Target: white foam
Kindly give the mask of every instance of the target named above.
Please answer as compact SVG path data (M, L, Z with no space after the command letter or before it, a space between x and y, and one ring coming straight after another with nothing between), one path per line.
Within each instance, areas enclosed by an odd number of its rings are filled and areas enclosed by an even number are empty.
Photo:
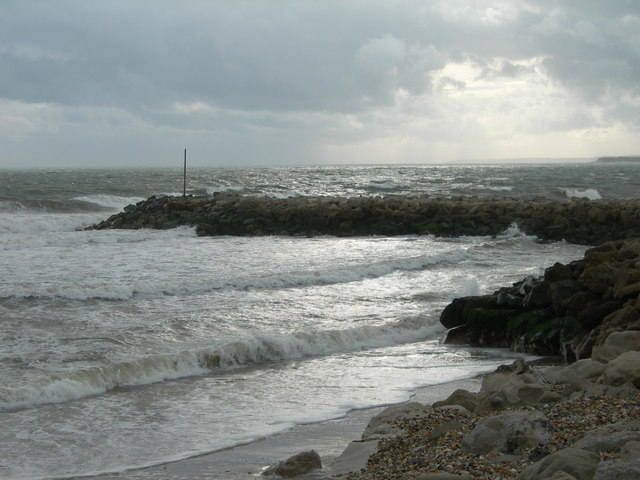
M422 318L411 318L389 325L361 327L352 329L309 332L284 335L256 334L216 348L172 355L154 355L131 361L91 368L71 373L42 378L33 382L6 383L0 386L0 411L25 408L48 403L59 403L104 393L117 387L143 385L192 376L203 375L219 368L232 368L339 353L356 351L366 348L390 346L422 340L443 330L439 325L431 325Z
M534 241L538 238L534 235L528 235L520 229L519 225L514 221L506 230L497 236L498 239L505 239L522 238Z
M396 191L408 188L406 185L397 184L393 183L389 183L379 182L381 183L373 182L375 183L370 183L364 186L368 190L377 190L392 191Z
M165 380L203 374L210 370L202 366L196 354L186 352L180 355L152 356L133 361L92 368L72 373L42 378L31 383L23 382L15 384L7 383L0 386L0 411L5 410L31 407L36 405L50 403L58 403L103 393L119 386L141 385L160 382Z
M480 295L480 287L478 281L476 277L467 277L464 281L462 291L462 296L476 296Z
M84 214L38 213L33 212L17 213L4 213L0 212L0 235L17 234L41 234L45 232L54 232L73 231L90 225L96 223L104 218L104 214L93 213L89 214L83 213Z
M138 295L173 295L205 293L217 290L265 290L287 288L302 288L314 286L339 284L362 281L363 279L383 277L398 271L414 271L449 262L454 263L462 260L470 255L466 248L458 248L447 252L352 265L324 269L274 273L257 276L237 277L212 279L204 283L200 277L186 278L168 278L160 280L150 280L144 277L129 279L125 281L115 281L111 276L105 277L94 276L75 281L58 282L53 285L45 283L32 283L22 291L18 284L5 289L0 286L0 298L65 298L73 300L105 299L112 300L126 300ZM192 230L184 230L185 234L193 235ZM156 232L151 231L145 235L160 235Z
M260 364L271 361L298 359L310 356L316 356L355 351L366 348L391 346L421 340L433 335L442 328L438 325L433 325L425 322L423 318L411 318L396 323L379 326L368 326L351 329L320 331L279 336L261 334L227 345L214 352L202 352L208 359L219 354L220 364L224 366L242 366L252 364Z
M597 200L602 199L601 194L595 189L586 189L582 190L575 188L563 188L562 191L566 197L571 198L585 198L591 200Z
M112 195L89 195L87 196L81 196L72 198L72 200L94 204L99 206L116 210L120 210L129 205L137 203L144 200L144 198L138 197L124 197Z

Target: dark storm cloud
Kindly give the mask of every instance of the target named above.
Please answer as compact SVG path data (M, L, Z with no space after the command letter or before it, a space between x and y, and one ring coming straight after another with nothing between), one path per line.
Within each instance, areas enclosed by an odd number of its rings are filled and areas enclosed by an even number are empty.
M6 107L0 123L18 139L43 130L64 135L77 128L87 135L92 128L113 129L115 140L121 127L137 131L163 127L193 135L205 132L231 132L241 142L243 132L268 136L271 141L278 130L284 139L302 135L307 142L359 141L409 124L417 136L420 111L428 117L429 134L436 139L440 133L433 126L465 123L473 132L473 120L463 116L496 115L496 122L510 123L500 99L509 94L500 87L508 79L530 81L533 89L549 83L566 92L574 101L547 123L564 129L583 128L591 121L625 122L640 126L637 103L640 81L640 2L629 0L606 2L598 0L438 0L306 0L133 0L3 0L0 4L0 99ZM542 117L558 109L557 100L542 92L528 100ZM496 98L484 103L467 93L478 79L492 85ZM469 65L477 70L476 78L457 75L452 65ZM448 105L447 92L457 92L454 106ZM590 107L604 109L598 116L584 110Z
M386 13L387 7L371 9L355 2L345 8L334 2L279 2L275 9L272 2L147 2L45 2L19 1L2 7L1 83L3 96L30 102L50 102L66 104L106 104L159 106L172 101L200 99L217 105L240 109L311 110L352 110L389 102L390 91L398 86L418 93L429 88L427 73L443 65L443 60L429 44L409 44L387 32L377 15Z
M482 2L422 2L328 1L318 2L266 1L210 2L196 1L56 1L3 1L0 34L0 92L5 98L70 105L114 105L153 109L177 101L201 100L223 107L246 109L356 111L390 103L394 89L402 88L418 95L431 89L429 74L457 56L485 62L498 55L517 60L536 54L545 57L544 65L552 77L589 95L598 95L610 86L637 91L640 68L638 45L628 43L638 32L638 2L534 2L534 9L518 9L512 17L496 8L477 9ZM527 4L515 1L501 6Z

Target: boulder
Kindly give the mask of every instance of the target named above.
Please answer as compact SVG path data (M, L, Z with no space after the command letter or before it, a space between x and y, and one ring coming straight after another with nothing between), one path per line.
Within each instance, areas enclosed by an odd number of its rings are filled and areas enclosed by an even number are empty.
M622 459L627 460L635 460L640 458L640 441L629 441L621 448L620 452Z
M567 307L566 303L577 294L583 291L583 285L577 281L572 279L562 280L549 284L549 292L553 308L556 314L562 315L567 311Z
M602 345L597 345L593 347L592 354L593 359L603 363L607 363L616 358L621 354L627 351L640 351L640 331L632 330L627 331L616 331L609 334Z
M295 455L282 462L267 468L260 475L267 476L275 475L283 477L294 477L322 468L322 466L319 454L315 450L304 452Z
M449 406L460 406L466 409L467 411L472 412L478 407L481 398L478 394L462 389L456 389L447 399L433 403L433 408L443 408Z
M397 427L393 426L390 422L398 419L425 416L432 412L434 408L415 402L409 402L401 404L390 406L377 415L372 418L362 434L362 440L368 440L395 435L403 431Z
M608 315L615 311L619 310L623 305L619 302L606 302L604 303L596 303L581 309L579 305L576 305L578 311L577 316L577 323L583 328L587 330L591 329L601 324Z
M574 448L578 448L594 452L601 453L613 450L618 450L630 442L636 442L640 441L640 422L623 422L615 424L603 426L587 432L571 446Z
M558 380L559 376L563 373L566 367L565 365L553 365L555 366L546 367L540 370L539 373L540 375L546 383L555 384L559 383Z
M350 442L342 453L332 464L330 468L330 475L335 477L347 474L350 472L359 470L366 467L369 457L377 451L378 443L377 439L370 441L356 441Z
M638 395L638 390L632 384L628 383L617 386L610 386L599 383L595 383L590 380L582 380L580 381L575 381L567 385L562 392L562 396L572 399L583 397L589 398L599 396L607 396L616 397L633 398Z
M609 345L597 345L592 348L591 358L598 362L604 363L608 363L613 360L626 351L628 351L623 348Z
M626 331L612 332L605 340L603 345L618 347L622 348L626 351L640 351L640 331L634 331Z
M606 385L619 386L629 382L636 388L640 388L640 351L629 351L622 354L608 364L603 375L603 380Z
M480 419L473 430L463 437L462 444L462 451L478 454L493 453L520 453L524 450L534 448L544 444L549 440L551 433L551 425L544 414L536 410L529 410L525 411L516 411L501 415L492 416Z
M491 295L484 295L482 296L476 296L455 298L452 302L443 309L440 318L440 323L446 328L454 328L468 323L474 309L489 309L497 307L497 296Z
M578 480L593 480L595 472L598 466L600 459L599 455L589 451L573 448L566 448L545 457L537 462L524 469L516 478L516 480L548 480L561 472L571 476Z
M479 400L473 413L479 414L504 408L513 406L528 405L534 405L541 402L547 403L559 400L560 396L551 392L551 385L538 383L537 377L531 374L521 374L517 375L500 373L495 373L484 377L480 391L478 396Z
M640 477L640 460L636 459L635 460L623 461L612 461L602 462L597 468L595 472L594 480L638 480Z
M571 383L575 381L588 379L600 376L604 371L607 365L591 359L581 359L565 367L556 379L556 383L562 384L563 383Z
M628 330L630 326L634 325L640 318L640 312L635 308L629 305L625 305L622 309L617 310L605 317L599 329L598 344L603 344L606 338L612 333L616 331L623 331Z
M522 302L523 307L527 309L533 309L546 308L551 306L551 298L549 292L549 282L543 281L534 285L524 298Z

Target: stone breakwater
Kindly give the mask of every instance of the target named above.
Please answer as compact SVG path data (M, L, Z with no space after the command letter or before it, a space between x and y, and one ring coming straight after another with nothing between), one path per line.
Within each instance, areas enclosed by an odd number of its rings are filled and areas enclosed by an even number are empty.
M592 357L600 361L609 361L619 352L616 345L607 343L612 333L620 331L640 331L640 238L608 242L587 250L583 259L565 265L558 263L546 269L543 276L538 278L530 277L509 287L502 288L490 295L457 298L442 311L440 322L449 329L445 343L489 347L508 347L516 351L544 355L561 355L566 362Z
M640 200L602 200L574 199L563 201L540 198L480 197L437 198L428 196L342 197L294 197L282 199L231 194L215 194L211 196L154 197L126 207L123 211L90 228L97 229L115 228L136 229L143 228L166 229L184 225L195 226L199 235L298 235L302 236L325 235L351 236L372 235L431 234L441 236L476 235L493 235L503 231L515 222L527 233L549 240L566 240L573 243L596 244L609 240L640 236Z

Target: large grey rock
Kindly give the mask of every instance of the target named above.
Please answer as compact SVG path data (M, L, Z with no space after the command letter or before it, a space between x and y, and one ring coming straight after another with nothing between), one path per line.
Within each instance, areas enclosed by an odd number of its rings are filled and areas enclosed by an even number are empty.
M565 370L566 366L562 365L556 365L554 366L546 367L540 370L539 373L543 378L546 383L556 384L559 377L561 373Z
M593 480L600 458L598 454L584 450L573 448L566 448L547 456L526 468L516 478L516 480L546 480L552 478L560 472L573 476L577 480Z
M351 472L355 472L366 467L368 459L371 455L377 451L378 440L370 441L354 441L349 443L346 448L339 457L335 459L330 468L330 474L333 476L343 475Z
M640 479L640 460L623 461L609 461L601 463L597 468L595 473L594 480L636 480Z
M561 398L551 392L550 385L538 383L538 379L531 374L512 375L500 373L495 373L484 378L479 395L480 401L473 413L480 414L512 406L529 405L534 405L541 402L545 403L557 401Z
M589 380L583 380L568 384L562 392L562 395L571 399L575 399L583 397L589 398L590 397L607 396L627 398L632 398L638 395L638 390L632 384L628 383L617 386L611 386L593 382Z
M640 421L634 422L623 422L615 424L603 426L585 433L582 437L573 444L572 447L586 450L594 452L605 452L610 450L619 449L630 442L640 441Z
M518 453L525 449L534 448L548 442L551 434L551 426L544 413L534 410L527 411L516 411L501 415L497 415L480 419L473 430L463 437L462 450L467 452L479 454L488 453Z
M311 451L299 453L278 464L269 467L262 472L262 475L267 476L275 475L283 477L292 477L304 474L314 470L321 469L322 466L319 454L316 451L312 450Z
M589 359L581 359L565 367L561 373L558 376L556 383L571 383L577 380L582 380L596 377L602 374L606 368L605 364Z
M425 416L432 412L434 408L415 402L410 402L391 406L372 418L366 428L362 435L363 440L376 438L380 438L399 434L402 430L390 424L391 421L403 418L409 418L419 416Z
M640 441L630 441L625 444L621 449L620 454L621 452L622 459L627 460L634 460L640 458Z
M480 390L481 393L497 393L506 390L511 390L511 386L519 387L526 384L533 384L537 383L535 378L529 374L513 375L506 373L494 373L484 377L482 383Z
M640 331L630 330L628 331L623 331L613 332L605 339L604 344L609 346L620 347L628 351L640 351Z
M621 347L609 345L596 345L592 348L591 359L603 363L608 363L627 351L629 351Z
M433 408L439 408L447 406L460 406L471 412L476 409L480 401L480 397L477 393L473 393L463 389L456 389L447 399L433 403Z
M636 388L640 388L640 352L636 351L630 351L622 354L608 364L603 376L605 384L614 386L618 386L628 382L632 383Z

